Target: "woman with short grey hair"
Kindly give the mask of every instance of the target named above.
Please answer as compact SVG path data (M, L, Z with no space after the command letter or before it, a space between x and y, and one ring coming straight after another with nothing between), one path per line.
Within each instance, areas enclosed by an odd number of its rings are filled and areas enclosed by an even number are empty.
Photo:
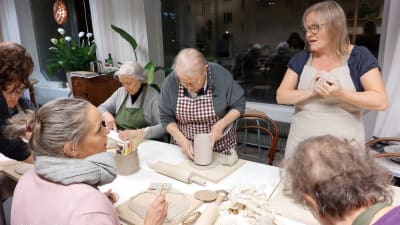
M114 130L119 131L119 137L123 140L133 139L141 134L145 133L145 138L158 138L165 134L164 128L160 124L158 104L159 106L159 92L146 83L147 79L147 73L139 63L132 61L128 61L122 65L120 69L116 72L115 77L121 82L122 87L118 89L104 102L98 108L102 114L102 117L105 122L107 127Z
M363 147L355 145L354 141L351 141L330 135L323 135L309 138L299 143L296 149L290 157L285 159L285 166L287 178L285 181L286 189L297 202L306 206L321 225L343 224L364 225L386 225L399 224L400 214L400 206L392 205L392 190L390 185L392 180L392 176L374 160L368 159L362 151Z

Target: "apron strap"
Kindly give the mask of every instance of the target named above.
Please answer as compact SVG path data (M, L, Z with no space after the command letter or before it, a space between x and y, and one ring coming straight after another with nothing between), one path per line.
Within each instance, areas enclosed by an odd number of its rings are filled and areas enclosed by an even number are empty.
M144 88L144 89L141 94L142 96L140 107L141 108L143 108L144 103L146 95L147 89L147 84Z
M381 203L377 203L371 206L365 210L356 218L352 224L353 225L365 225L370 224L371 221L374 215L381 209L391 205L392 204L382 202Z
M129 96L130 96L128 92L127 93L121 105L115 115L116 117L118 115L119 111L123 108L126 103L126 101L128 97Z

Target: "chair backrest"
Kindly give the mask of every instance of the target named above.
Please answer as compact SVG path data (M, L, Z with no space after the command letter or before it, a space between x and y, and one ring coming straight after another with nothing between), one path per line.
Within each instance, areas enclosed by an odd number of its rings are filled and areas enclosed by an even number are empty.
M365 147L367 156L368 156L373 159L385 157L400 157L400 152L385 152L384 149L386 146L393 145L400 145L400 138L394 137L385 137L383 138L375 138L366 143Z
M279 137L279 128L277 124L269 117L263 112L258 111L254 110L249 111L245 111L247 112L239 118L236 122L236 130L239 134L239 132L248 131L252 132L256 131L260 131L263 137L267 136L270 139L260 140L259 141L267 142L268 144L269 155L268 160L268 164L272 165L274 158L277 145Z

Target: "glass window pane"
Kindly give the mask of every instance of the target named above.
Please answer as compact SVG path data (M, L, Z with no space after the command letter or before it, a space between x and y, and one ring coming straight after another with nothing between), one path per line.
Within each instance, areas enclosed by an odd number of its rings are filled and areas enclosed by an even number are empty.
M192 47L196 48L203 52L208 60L219 63L229 70L236 81L244 88L247 100L259 102L276 104L276 91L287 69L286 65L292 56L304 48L306 42L302 28L302 14L308 6L319 1L313 0L229 0L162 0L163 35L165 59L166 66L171 66L174 57L181 48ZM363 24L371 20L377 25L377 34L379 35L384 0L360 0L358 9L359 15L354 29L353 17L355 12L354 0L344 0L340 2L348 18L349 35L354 43L357 36L361 36Z

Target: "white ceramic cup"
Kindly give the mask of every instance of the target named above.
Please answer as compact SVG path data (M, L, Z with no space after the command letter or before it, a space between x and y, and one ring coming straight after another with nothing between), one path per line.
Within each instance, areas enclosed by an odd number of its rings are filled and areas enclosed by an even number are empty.
M194 163L198 165L210 165L213 159L213 153L212 146L211 137L210 133L198 133L200 134L195 134L194 139Z

